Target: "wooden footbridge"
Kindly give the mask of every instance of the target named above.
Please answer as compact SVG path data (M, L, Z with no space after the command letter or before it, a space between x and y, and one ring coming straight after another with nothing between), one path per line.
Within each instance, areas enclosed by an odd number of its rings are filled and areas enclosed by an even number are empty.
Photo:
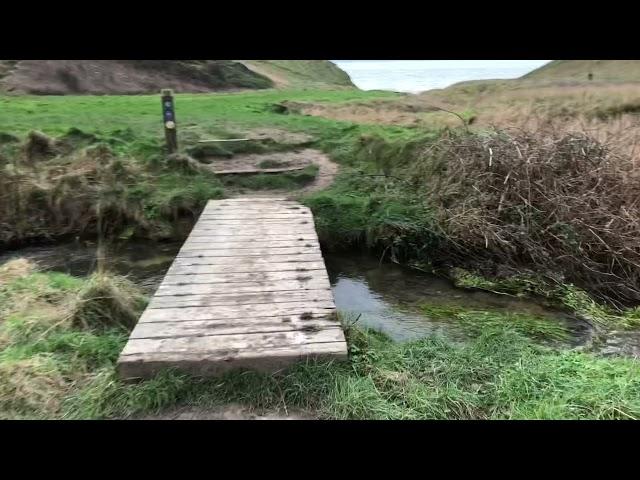
M196 375L213 376L237 367L271 372L308 358L346 359L347 351L343 331L338 321L328 278L310 210L295 202L280 198L238 198L209 202L133 331L118 361L118 373L125 379L149 378L162 369L173 368Z

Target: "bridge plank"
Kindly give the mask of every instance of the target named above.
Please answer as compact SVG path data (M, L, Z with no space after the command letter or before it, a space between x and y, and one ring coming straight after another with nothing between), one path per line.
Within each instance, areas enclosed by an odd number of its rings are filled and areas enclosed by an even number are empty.
M210 201L181 249L133 331L118 361L118 372L125 379L151 377L164 368L174 368L198 375L217 375L233 368L248 368L273 372L301 359L320 358L343 360L347 358L346 342L339 322L311 211L297 202L281 198L241 198Z

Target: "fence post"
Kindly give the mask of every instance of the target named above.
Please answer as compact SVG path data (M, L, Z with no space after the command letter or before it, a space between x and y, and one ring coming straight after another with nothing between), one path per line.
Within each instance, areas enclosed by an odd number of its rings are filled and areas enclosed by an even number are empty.
M169 154L176 152L178 148L177 139L177 129L174 109L173 92L169 89L164 89L161 91L163 118L164 122L165 136L167 149Z

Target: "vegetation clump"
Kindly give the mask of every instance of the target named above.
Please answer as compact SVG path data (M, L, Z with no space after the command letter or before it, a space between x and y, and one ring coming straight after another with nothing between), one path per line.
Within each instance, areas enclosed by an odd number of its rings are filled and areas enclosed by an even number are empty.
M586 135L566 134L557 135L553 132L523 133L502 132L491 135L447 135L419 156L412 166L411 179L432 178L425 196L436 210L436 222L447 246L448 255L453 258L475 259L520 267L532 267L541 273L558 272L571 281L615 302L631 303L640 301L640 211L634 199L640 195L640 180L631 158L613 154L607 146Z
M120 326L129 329L134 327L142 310L146 305L146 298L142 295L134 284L122 277L117 277L102 273L93 273L84 283L73 302L72 317L72 322L85 329L92 329L114 327Z

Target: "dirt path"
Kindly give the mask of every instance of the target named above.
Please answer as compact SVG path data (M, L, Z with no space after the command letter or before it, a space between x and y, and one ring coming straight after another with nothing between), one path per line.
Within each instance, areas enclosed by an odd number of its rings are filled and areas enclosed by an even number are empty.
M307 194L325 189L332 184L338 172L339 165L331 160L327 155L321 152L317 151L318 153L314 158L313 163L315 163L319 168L318 174L315 181L308 185L297 191L303 194Z
M327 155L318 150L306 148L302 150L264 154L255 154L237 155L231 160L218 162L210 167L215 170L220 169L233 168L237 170L251 170L264 161L278 162L294 169L314 164L319 167L318 173L314 181L307 185L294 191L273 189L267 190L248 190L236 191L230 190L230 197L250 197L259 198L263 197L284 196L290 198L297 198L326 188L331 185L339 170L339 165L331 160ZM221 162L228 162L226 165Z

